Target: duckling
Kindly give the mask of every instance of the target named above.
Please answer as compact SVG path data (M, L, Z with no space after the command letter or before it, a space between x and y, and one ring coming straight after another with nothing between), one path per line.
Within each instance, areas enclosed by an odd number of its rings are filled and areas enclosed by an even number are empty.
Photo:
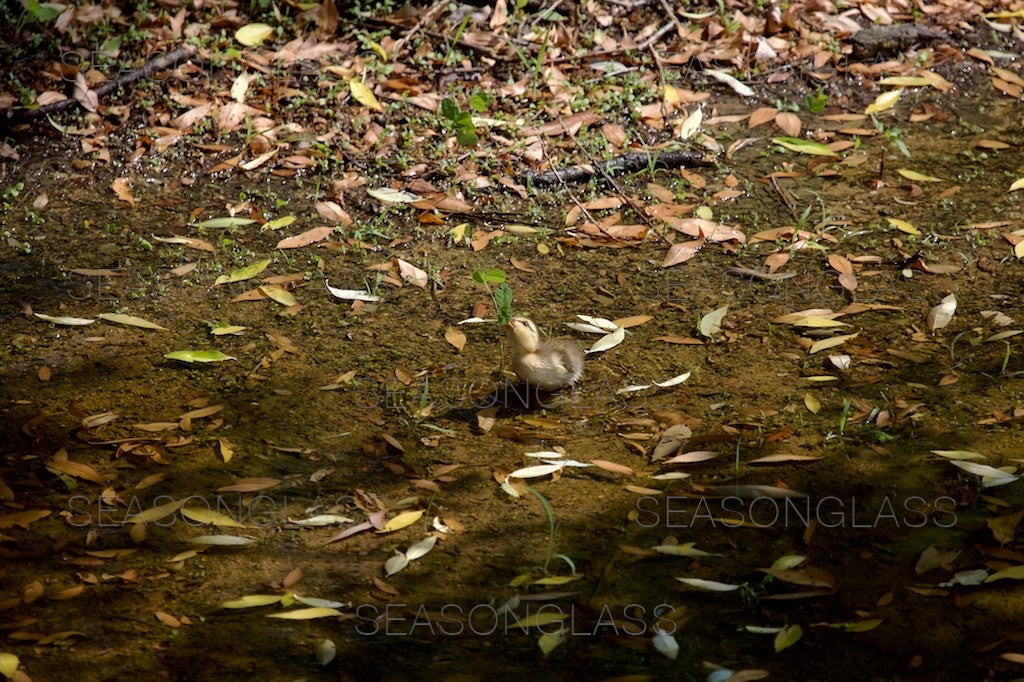
M515 317L506 326L506 336L512 347L512 367L515 373L521 380L544 391L553 391L574 385L582 375L584 355L572 341L565 339L541 340L537 326L529 319L522 317Z

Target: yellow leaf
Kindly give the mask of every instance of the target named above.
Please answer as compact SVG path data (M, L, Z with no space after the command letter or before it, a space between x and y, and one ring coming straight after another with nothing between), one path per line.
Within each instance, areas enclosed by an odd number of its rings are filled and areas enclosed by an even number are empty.
M922 76L891 76L878 81L880 85L888 85L904 87L922 86L926 86L930 85L930 80Z
M865 109L865 113L869 114L881 112L893 107L899 100L903 90L893 90L879 95L874 102Z
M297 620L305 620L335 616L341 616L342 612L334 608L320 607L311 607L307 608L272 614L268 614L267 617L273 618Z
M370 89L364 82L356 78L352 78L349 82L350 91L354 99L365 106L379 112L383 112L383 108Z
M809 393L806 393L804 397L804 403L808 410L815 414L819 412L821 408L821 403L816 397Z
M469 223L462 223L457 225L449 230L449 234L454 242L457 244L462 242L465 236L467 228L469 227Z
M233 456L233 445L226 438L220 437L218 440L222 457L224 462L229 462Z
M814 342L809 350L809 354L814 354L821 351L841 345L847 341L857 337L859 333L853 333L855 334L843 335L824 339Z
M378 532L381 533L387 533L396 531L406 527L418 521L423 515L425 510L414 510L402 513L389 520L385 526Z
M106 321L131 326L156 330L166 330L166 328L157 324L139 317L124 314L102 313L96 316Z
M0 653L0 674L9 679L14 677L19 665L19 659L16 655L8 653Z
M537 585L554 586L566 584L578 579L580 576L551 576L535 580L532 584Z
M1024 565L1018 565L998 571L987 577L985 581L987 583L1007 578L1021 580L1019 579L1024 579Z
M557 632L551 633L545 633L538 638L538 645L545 657L565 641L567 636L564 628L560 628Z
M217 278L214 283L215 286L226 283L231 283L250 279L263 272L271 263L271 259L267 258L245 267L233 270L230 275L222 275Z
M895 227L901 231L911 235L921 235L921 232L909 222L903 220L892 218L888 218L889 226Z
M1024 188L1024 177L1022 177L1013 182L1008 191L1010 192L1018 190Z
M680 99L678 91L672 85L666 84L664 91L664 102L669 105L673 105L679 103Z
M941 179L933 176L929 176L909 169L898 169L898 173L909 180L923 182L941 182Z
M372 51L379 56L382 61L387 62L389 57L388 53L384 49L381 45L376 42L372 40L367 40L368 43Z
M774 641L774 648L777 653L795 644L802 636L802 628L798 625L791 625L783 628L777 635Z
M150 508L138 514L134 514L125 518L126 523L152 522L165 517L175 512L184 503L184 499L180 500L173 500L165 504Z
M282 601L282 595L268 595L255 594L251 595L246 595L239 599L225 602L221 604L221 608L235 609L256 607L279 603Z
M286 306L292 306L298 304L295 296L279 285L262 285L259 288L262 293L276 302Z
M240 523L227 515L209 508L203 507L182 507L181 512L183 516L201 524L215 525L221 527L226 527L245 528L244 524Z
M531 613L527 618L517 621L514 626L526 629L544 626L554 622L560 622L567 619L567 614L563 613L559 610L547 613L539 611Z
M260 44L273 33L274 29L269 25L261 23L254 23L243 26L236 31L235 38L242 44L248 47L252 47Z

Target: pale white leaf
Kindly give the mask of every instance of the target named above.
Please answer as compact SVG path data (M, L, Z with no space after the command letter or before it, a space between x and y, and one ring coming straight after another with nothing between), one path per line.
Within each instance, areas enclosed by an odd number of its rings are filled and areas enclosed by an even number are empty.
M34 313L34 316L39 319L60 325L69 326L82 326L91 324L95 321L94 319L80 318L64 316L52 316L39 313Z
M359 290L341 289L330 286L328 281L325 280L326 287L330 294L337 298L345 300L357 300L371 302L381 301L380 296L375 296Z
M695 135L700 128L703 117L702 109L698 107L684 121L680 129L679 138L683 140L689 139Z
M706 314L701 318L698 330L702 335L709 338L715 335L720 331L722 322L728 310L728 304Z
M251 544L257 541L255 538L241 536L225 535L205 535L188 538L188 542L205 545L228 546L241 546Z
M542 477L550 475L563 468L563 463L558 463L554 464L547 464L530 466L519 469L509 474L508 478L518 478L522 479Z
M703 73L711 76L720 82L728 85L738 94L744 97L750 97L755 95L753 90L732 76L723 71L712 69L705 69Z
M679 651L679 645L672 635L664 631L659 628L655 628L655 633L651 639L653 647L660 653L672 660L677 658Z
M983 454L971 451L959 450L931 450L931 453L954 460L972 460L979 459L983 460L987 458Z
M652 384L647 384L643 385L630 385L620 389L616 390L615 395L621 395L633 392L637 392L643 390L651 388Z
M366 190L369 195L379 200L394 203L413 203L424 200L423 198L413 193L386 187L380 188L373 188Z
M955 313L957 305L955 294L950 294L942 299L941 303L930 310L927 317L927 321L930 329L934 331L947 326L952 319Z
M624 340L625 332L624 327L619 326L612 332L604 336L595 343L591 348L586 351L588 353L594 353L606 351L620 344Z
M695 578L685 578L677 577L677 580L692 587L709 591L724 592L734 591L740 589L740 585L719 582Z
M314 516L304 519L293 519L289 518L288 522L294 525L309 527L321 527L354 523L354 519L343 516L331 514L323 514Z
M386 560L384 567L386 575L389 576L393 575L401 571L408 566L409 561L404 553L396 551L395 555Z
M604 318L597 318L585 315L577 314L577 318L586 323L598 328L605 333L614 331L619 327L615 323Z
M406 549L405 555L408 561L413 561L429 553L434 547L437 541L437 536L430 535L412 545Z
M576 323L565 323L566 326L574 330L582 333L599 334L603 334L608 333L608 330L600 328L592 324Z
M686 372L686 373L679 375L661 382L656 382L653 384L661 388L668 388L685 382L690 378L691 374L690 372Z
M331 639L326 639L319 643L316 649L316 655L318 663L322 666L325 666L332 662L336 656L337 651L335 643Z

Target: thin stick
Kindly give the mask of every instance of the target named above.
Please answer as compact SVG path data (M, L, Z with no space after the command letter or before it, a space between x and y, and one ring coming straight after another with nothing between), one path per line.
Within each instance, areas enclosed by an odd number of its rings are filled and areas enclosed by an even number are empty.
M448 0L438 0L423 16L410 31L410 32L401 38L394 44L391 55L391 60L400 53L406 44L426 25L433 21L434 17L448 4Z
M104 96L123 86L140 79L149 77L154 73L170 67L183 59L190 57L195 53L195 49L191 46L186 45L146 63L143 67L124 74L115 79L96 88L93 92L99 97ZM79 101L73 98L63 100L31 110L21 110L14 113L14 118L30 119L64 110L79 105Z

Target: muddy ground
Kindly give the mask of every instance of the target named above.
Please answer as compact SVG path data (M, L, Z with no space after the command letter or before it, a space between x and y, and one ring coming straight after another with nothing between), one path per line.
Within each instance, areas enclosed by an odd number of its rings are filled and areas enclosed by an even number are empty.
M1024 565L1015 516L1024 506L1021 482L989 488L932 451L974 451L990 466L1020 467L1023 357L1018 336L985 340L1024 324L1022 269L1005 234L1023 228L1021 193L1005 191L1021 173L1021 105L964 72L953 94L923 90L889 123L911 154L905 158L884 134L858 133L858 147L826 160L789 153L740 121L709 123L716 139L755 141L696 169L704 188L672 169L619 178L619 189L647 206L654 182L745 233L746 243L708 244L686 264L662 268L671 230L653 229L638 243L585 247L564 219L574 202L619 194L605 183L537 190L526 201L500 187L450 186L477 210L430 223L410 206L385 207L358 187L345 194L355 224L301 250L275 249L278 240L319 224L313 207L330 175L309 171L292 178L210 171L210 160L170 156L121 168L79 162L77 141L21 130L21 160L0 166L5 201L0 266L0 477L3 647L32 679L481 679L526 674L536 678L705 679L714 665L785 680L1012 679L1023 674L1011 655L1024 651L1024 589L1014 577L980 585L949 585L957 572ZM612 349L588 356L583 383L555 400L525 408L514 399L497 323L457 324L478 312L495 317L487 292L471 274L501 267L514 294L513 311L588 348L598 339L563 327L580 313L613 320L650 315ZM527 482L550 506L524 488L516 499L499 487L508 472L537 462L524 454L556 448L578 461L604 460L631 469L574 468ZM807 309L840 310L854 303L880 306L840 318L847 343L812 355L809 343L834 331L775 323L778 316ZM256 593L330 600L341 615L307 620L268 618L302 605L224 608L222 604ZM665 429L683 423L693 432L678 452L711 451L716 459L669 467L650 458ZM301 216L285 230L195 227L247 201L243 214ZM133 515L186 499L185 508L220 508L242 527L204 524L177 510L141 525ZM406 528L331 539L381 512L424 511ZM97 321L87 326L53 325L32 313L93 319L101 313L130 313L165 327L152 330ZM298 304L231 300L270 276L285 276ZM737 266L755 269L775 250L791 253L784 280L749 279L727 272ZM384 562L430 534L438 538L432 550L389 577ZM188 554L191 537L216 534L249 536L255 543ZM787 236L754 243L753 234L789 225L808 231L811 247L791 250ZM164 357L183 348L220 350L234 360L192 365ZM449 234L462 221L474 231L505 230L479 252ZM213 287L215 277L266 257L272 263L254 279ZM926 314L952 292L958 305L949 326L932 330ZM379 294L381 301L355 305L329 296L324 283ZM857 289L844 289L826 255L841 254L855 264ZM154 240L154 235L200 237L215 245L212 253ZM740 99L723 95L704 120L750 111ZM697 331L702 316L728 303L721 330L706 338ZM678 386L618 394L620 388L691 372ZM426 287L403 282L393 259L408 261L428 274ZM112 197L111 183L127 174L134 182L135 207ZM302 527L294 522L328 512L350 520L327 527ZM740 586L725 593L686 586L680 576ZM654 646L657 625L679 644L674 660ZM776 653L776 629L797 625L803 636ZM671 556L652 547L687 543L709 556ZM210 322L245 326L239 335L211 336ZM787 554L807 557L798 567L765 571ZM813 117L812 127L835 132L849 124ZM930 546L949 554L915 572ZM895 169L911 168L939 182L907 180ZM453 326L467 337L461 351L444 337ZM732 484L772 487L728 498ZM338 654L323 666L316 659L328 639ZM544 654L540 636L558 632L562 642ZM943 115L908 124L908 113L937 110ZM887 218L912 222L919 236L895 228ZM1013 320L1001 327L982 311L997 311ZM769 454L805 457L753 464ZM689 478L654 479L666 471L685 471ZM497 406L493 424L478 415Z

